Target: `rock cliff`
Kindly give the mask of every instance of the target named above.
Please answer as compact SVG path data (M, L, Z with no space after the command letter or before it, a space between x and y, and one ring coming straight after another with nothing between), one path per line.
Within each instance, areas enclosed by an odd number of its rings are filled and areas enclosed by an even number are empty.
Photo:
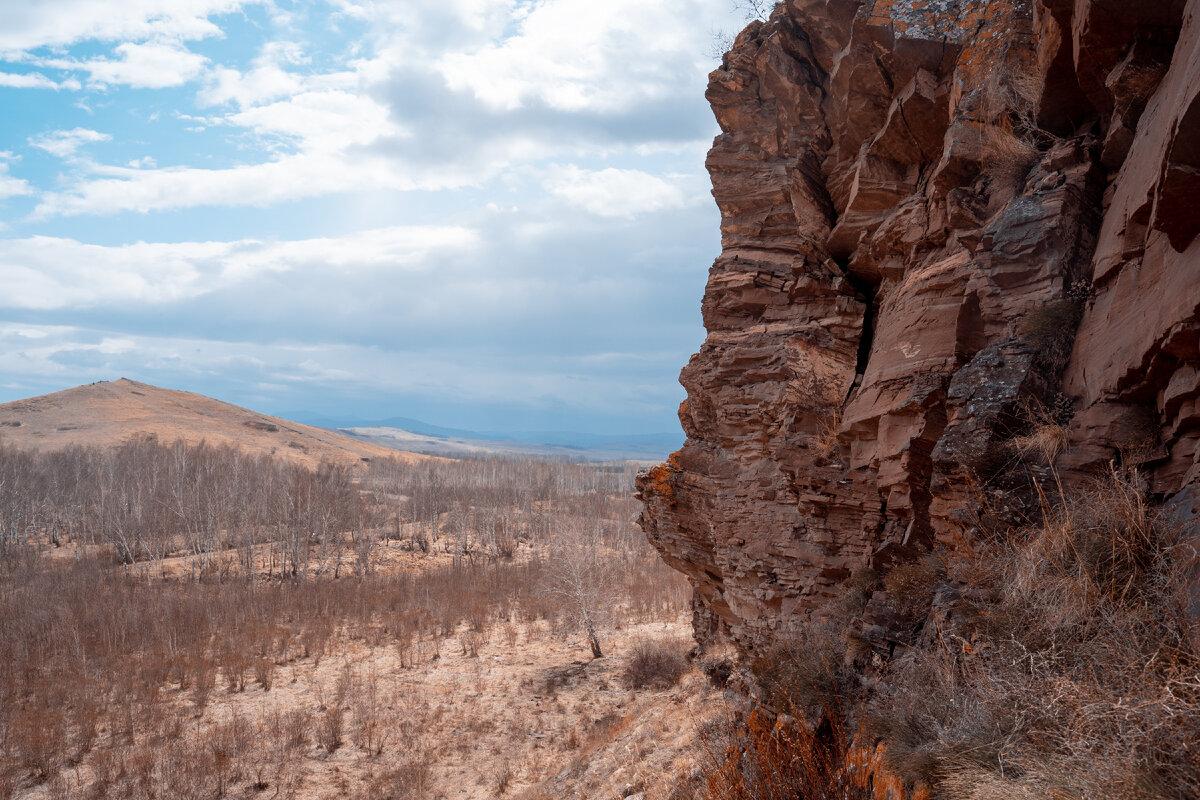
M688 396L679 413L688 439L678 454L639 477L643 528L669 563L689 575L695 589L695 626L701 642L722 631L752 650L820 610L861 567L882 571L973 535L983 516L1018 518L1035 502L1037 483L1054 473L1069 483L1116 462L1138 463L1156 497L1188 499L1200 476L1200 0L789 0L744 30L711 78L707 94L721 129L706 160L722 219L722 252L712 267L702 307L708 338L680 374ZM1050 422L1062 426L1067 440L1041 460L1015 456L1011 440Z

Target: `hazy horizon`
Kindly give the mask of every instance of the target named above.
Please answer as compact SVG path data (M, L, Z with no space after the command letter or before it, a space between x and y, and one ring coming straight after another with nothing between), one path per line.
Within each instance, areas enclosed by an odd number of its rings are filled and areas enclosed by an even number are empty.
M603 434L676 432L679 370L703 339L698 309L708 267L719 248L719 225L702 159L717 128L703 95L714 33L741 26L727 0L691 0L676 4L548 2L257 2L253 0L57 0L11 3L0 39L0 93L9 112L0 125L0 275L8 290L0 305L0 403L118 377L200 393L269 414L368 420L407 416L438 426L490 431L566 430Z

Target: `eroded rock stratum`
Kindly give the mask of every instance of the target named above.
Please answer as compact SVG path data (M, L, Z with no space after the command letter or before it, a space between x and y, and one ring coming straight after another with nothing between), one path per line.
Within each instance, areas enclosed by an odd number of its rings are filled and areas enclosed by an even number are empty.
M721 128L706 161L722 218L722 251L711 270L702 309L708 337L680 375L689 397L679 410L688 441L676 455L639 479L645 532L666 558L695 584L696 633L702 641L722 630L747 648L760 646L836 596L854 570L869 565L879 570L973 535L983 515L1020 515L1033 499L1032 484L1050 465L1015 461L1010 441L1042 419L1066 425L1071 440L1054 467L1068 483L1122 460L1139 462L1153 493L1165 500L1200 485L1200 9L1200 0L937 0L788 0L765 22L752 22L711 76L707 95Z

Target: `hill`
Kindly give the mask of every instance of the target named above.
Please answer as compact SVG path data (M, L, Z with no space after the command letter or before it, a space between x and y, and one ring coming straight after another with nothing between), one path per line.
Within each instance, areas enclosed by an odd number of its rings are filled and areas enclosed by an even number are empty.
M116 381L89 384L46 395L0 404L0 441L27 449L56 450L73 445L112 446L139 435L153 435L165 442L181 440L191 443L234 444L253 454L270 454L312 467L324 460L345 464L380 458L418 459L422 457L317 428L265 415L195 393L166 389L122 378Z

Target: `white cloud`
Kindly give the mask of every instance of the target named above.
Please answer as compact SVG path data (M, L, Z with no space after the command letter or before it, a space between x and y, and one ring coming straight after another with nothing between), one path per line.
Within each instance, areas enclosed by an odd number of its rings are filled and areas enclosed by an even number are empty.
M395 47L393 58L407 59L412 63L420 63L449 51L460 51L481 46L504 37L514 22L523 18L532 3L528 0L411 0L401 3L390 0L365 0L355 3L336 2L341 6L341 15L369 23L375 40L384 50ZM533 0L534 3L544 4L548 0Z
M642 213L658 211L681 207L687 203L688 198L680 188L660 178L641 171L610 168L597 171L582 170L574 166L553 169L544 184L548 191L572 204L598 216L607 217L632 217Z
M633 409L652 385L675 406L677 364L702 336L690 301L684 325L669 295L693 277L697 294L716 239L713 208L694 216L689 209L706 187L694 143L716 132L702 99L709 32L729 0L679 0L671 4L622 0L263 0L250 14L219 17L258 0L0 0L0 60L12 52L6 80L49 89L85 80L81 96L41 94L56 110L30 106L34 146L68 160L35 186L9 175L0 158L0 193L34 195L10 206L38 208L0 238L0 303L25 331L8 335L0 322L0 375L47 374L63 384L124 374L170 385L177 376L197 376L194 388L220 395L217 385L325 386L342 397L416 391L433 398L493 398L517 406L539 396L578 407ZM70 238L32 237L38 218L211 207L269 206L335 194L339 197L242 214L219 211L141 219L131 214L81 226L110 242L131 242L157 228L198 241L101 246ZM428 227L383 227L330 238L310 238L351 225L386 226L406 219ZM639 368L648 339L666 351ZM690 212L630 222L629 218L681 207ZM75 100L105 133L72 126L84 121ZM230 41L201 46L188 43L220 35L225 27ZM259 225L286 238L258 239ZM71 220L55 220L53 231L72 231ZM1 147L24 147L26 132Z
M667 96L696 71L706 68L698 33L708 34L700 20L711 18L714 4L691 0L670 4L648 3L643 0L611 0L602 4L589 0L561 0L539 3L520 20L518 34L471 51L447 53L436 63L451 89L472 91L478 100L495 108L514 109L536 102L562 111L613 111Z
M200 76L208 62L207 58L192 52L178 42L158 40L144 43L125 42L115 47L114 52L118 57L114 59L103 58L80 61L69 59L44 59L36 63L59 69L76 69L88 71L90 83L103 86L119 84L139 88L161 89L181 85Z
M349 61L347 52L316 57L289 36L264 42L248 70L215 65L162 35L147 42L117 45L118 59L44 61L45 65L88 70L94 83L164 88L199 79L198 105L233 106L236 110L204 117L175 116L195 119L190 131L215 137L214 126L231 131L239 147L256 142L264 148L260 161L213 169L191 166L153 169L91 164L70 183L45 193L32 218L153 211L203 206L262 206L335 193L424 190L480 185L494 177L555 158L603 155L602 148L633 148L663 139L679 141L680 133L663 123L658 99L674 103L682 93L699 93L707 65L701 55L709 19L722 0L682 0L682 10L627 0L598 4L583 0L414 0L403 2L342 2L336 16L370 24L368 33L349 50L365 56ZM557 175L545 188L596 215L625 217L685 204L680 188L647 172L623 171ZM186 0L190 10L220 7L216 0ZM697 124L691 118L680 124L687 138Z
M354 190L364 191L374 188L408 188L412 185L402 176L395 174L386 163L374 163L369 160L350 162L334 154L285 155L274 161L222 169L176 168L144 169L104 167L103 174L120 176L85 180L66 192L44 194L32 214L35 219L84 214L107 214L127 211L146 212L202 206L263 206L304 198Z
M199 100L204 105L211 106L234 102L242 108L277 99L302 91L303 85L301 78L285 70L275 63L263 63L246 72L226 67L218 67L209 71L205 88L199 93Z
M384 136L396 136L402 133L390 120L388 109L367 96L343 91L303 92L283 101L253 108L230 115L227 119L228 123L252 129L261 135L285 137L299 139L308 149L326 152L334 152L351 145L370 143Z
M0 28L0 53L13 56L42 47L63 46L86 40L109 41L142 41L162 36L190 40L221 35L220 28L207 18L212 15L232 12L261 0L91 0L4 0L4 21Z
M213 106L234 102L242 109L303 92L311 83L314 76L298 74L286 68L310 64L311 59L297 42L274 40L263 45L250 70L242 71L224 66L219 66L209 70L205 86L197 97L202 105Z
M72 77L61 82L57 82L40 73L8 73L0 72L0 87L15 88L50 89L57 91L63 89L76 91L81 88L80 82Z
M29 195L33 193L32 188L28 182L23 179L15 178L8 174L8 165L4 163L0 163L0 201L16 196Z
M48 326L43 326L35 327L11 325L0 324L0 339L5 338L16 338L37 340L38 339L43 339L49 336Z
M110 141L112 137L108 134L85 128L79 127L69 130L58 130L28 139L30 145L43 150L51 154L64 159L73 157L81 146L90 143Z
M191 299L233 286L267 273L349 271L403 268L413 270L427 269L433 254L472 248L478 244L478 235L468 228L448 227L395 227L364 231L342 237L286 241L243 240L230 242L138 243L120 246L100 246L63 238L39 237L0 240L0 284L5 285L4 307L40 310L165 303Z
M19 157L14 155L11 151L0 151L0 201L15 196L28 195L33 193L33 189L27 181L9 176L9 162L18 161ZM0 221L0 231L8 227Z

